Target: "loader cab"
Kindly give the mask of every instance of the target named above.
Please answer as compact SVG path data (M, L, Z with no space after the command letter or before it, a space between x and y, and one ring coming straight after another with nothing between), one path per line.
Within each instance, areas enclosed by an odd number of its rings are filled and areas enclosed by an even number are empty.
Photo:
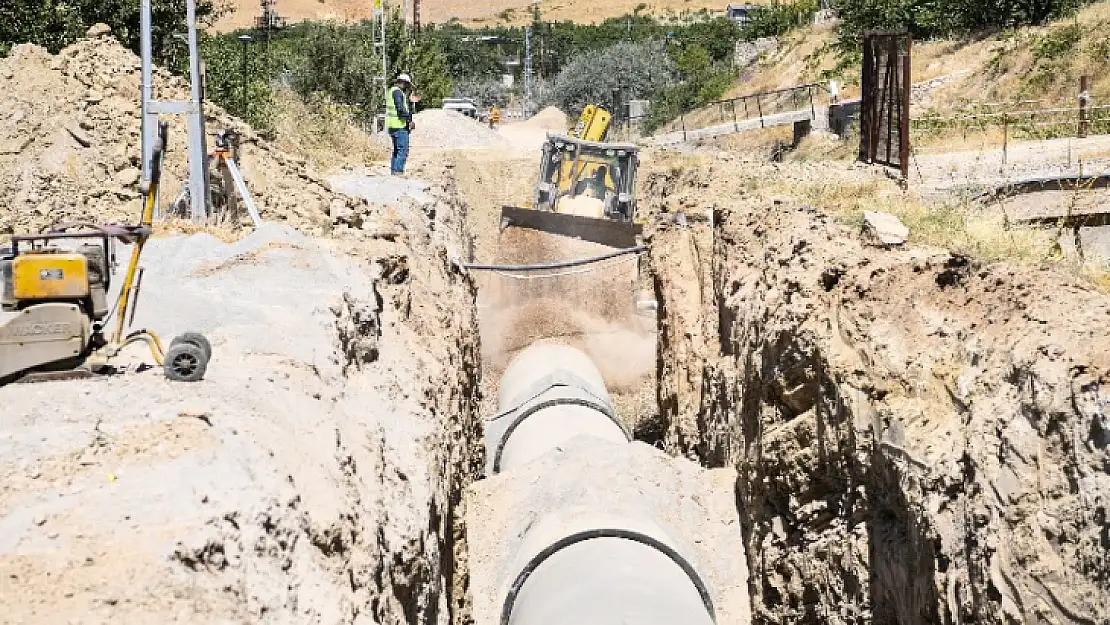
M638 160L637 146L630 144L602 143L585 141L562 135L552 135L544 146L539 179L535 190L534 205L536 209L595 218L605 218L622 222L632 222L635 216L635 183Z

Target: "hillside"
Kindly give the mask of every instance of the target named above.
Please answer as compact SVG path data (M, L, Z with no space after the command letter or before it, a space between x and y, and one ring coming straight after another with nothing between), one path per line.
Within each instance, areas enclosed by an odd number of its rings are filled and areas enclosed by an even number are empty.
M662 17L704 10L723 11L727 3L714 0L609 0L605 2L591 2L584 0L558 0L541 4L544 19L590 23L631 13L639 7L644 7L641 12ZM529 19L532 2L528 0L421 0L421 18L424 23L446 23L454 19L476 25L506 23L517 24ZM312 19L358 20L370 16L373 0L277 0L278 13L291 22ZM222 32L251 25L259 10L258 0L229 0L230 13L216 24L216 29ZM411 6L410 1L395 0L391 3L386 4Z
M914 105L921 112L972 103L1036 100L1048 103L1074 105L1081 75L1091 76L1091 94L1095 104L1105 104L1110 98L1110 76L1103 69L1110 47L1110 2L1099 2L1088 7L1076 16L1041 27L1024 28L990 36L964 40L948 39L915 42L913 52ZM836 68L839 60L834 47L838 36L834 27L823 25L799 30L785 37L776 52L768 55L725 95L731 97L836 77L842 81L844 98L859 96L860 67Z

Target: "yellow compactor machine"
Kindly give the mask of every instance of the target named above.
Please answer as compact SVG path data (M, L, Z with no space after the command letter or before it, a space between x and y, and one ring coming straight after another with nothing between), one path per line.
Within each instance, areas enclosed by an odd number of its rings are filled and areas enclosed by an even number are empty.
M157 199L167 127L163 122L153 153L150 181L145 181L145 201L139 225L105 225L71 224L59 226L44 234L12 236L10 247L0 254L0 271L3 293L0 302L0 384L55 378L82 377L108 369L109 360L127 346L141 341L148 345L157 364L163 367L168 379L193 382L203 378L212 352L208 341L201 334L189 332L175 338L166 351L157 335L145 329L123 334L134 313L141 280L139 262L143 247L152 232L153 209ZM133 245L130 260L115 303L109 307L116 240ZM105 331L114 314L116 323L111 334Z

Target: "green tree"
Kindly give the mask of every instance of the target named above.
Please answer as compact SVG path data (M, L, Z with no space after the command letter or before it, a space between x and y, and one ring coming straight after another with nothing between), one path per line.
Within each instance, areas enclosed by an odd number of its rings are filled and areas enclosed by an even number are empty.
M566 65L554 80L550 93L556 104L566 111L579 111L588 104L600 104L613 111L619 110L619 106L629 99L651 98L676 78L675 67L661 42L635 43L620 42L600 51L581 54Z
M744 29L743 34L746 39L751 40L767 37L779 37L794 29L809 23L819 8L818 0L801 0L788 4L765 5L755 12L751 21Z
M868 30L906 30L918 38L962 34L1028 25L1040 25L1050 20L1071 14L1092 0L836 0L834 5L843 21L842 42L849 46L858 46L859 35Z
M230 113L246 121L257 131L266 132L272 128L273 97L265 61L258 44L252 44L247 50L246 91L244 95L243 48L237 37L239 33L230 33L222 36L202 37L199 46L201 55L205 62L206 98L218 104ZM174 57L180 65L176 70L186 72L187 56Z
M327 94L334 102L354 106L367 118L384 108L384 93L381 78L382 66L372 44L375 24L369 20L358 24L316 23L304 25L290 49L289 68L290 82L295 91L304 97L317 93ZM387 24L387 55L390 81L400 73L410 73L423 99L421 106L437 106L451 93L451 80L448 60L434 38L409 40L404 36L404 24L398 12L394 13Z
M103 23L109 26L114 36L133 51L139 53L140 0L4 0L4 7L0 12L0 53L6 54L12 45L20 43L35 43L55 53L82 37L93 24ZM186 17L186 0L152 0L152 50L156 59L162 59L166 49L172 45L172 37L176 33L185 31ZM226 10L222 0L197 0L197 18L202 26L209 25Z
M681 80L668 86L654 99L645 124L646 129L651 131L674 119L686 111L719 99L732 84L734 76L730 68L719 63L715 64L706 50L698 45L684 46L672 43L671 51Z

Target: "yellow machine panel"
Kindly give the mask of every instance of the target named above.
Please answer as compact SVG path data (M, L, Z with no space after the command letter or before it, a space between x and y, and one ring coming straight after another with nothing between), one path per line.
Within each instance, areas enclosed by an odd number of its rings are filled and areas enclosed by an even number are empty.
M18 300L79 299L87 297L89 293L89 282L87 260L82 254L39 254L31 253L12 258L12 297Z
M572 133L573 137L588 141L601 142L606 135L611 119L611 113L598 106L590 104L585 107L577 124Z

